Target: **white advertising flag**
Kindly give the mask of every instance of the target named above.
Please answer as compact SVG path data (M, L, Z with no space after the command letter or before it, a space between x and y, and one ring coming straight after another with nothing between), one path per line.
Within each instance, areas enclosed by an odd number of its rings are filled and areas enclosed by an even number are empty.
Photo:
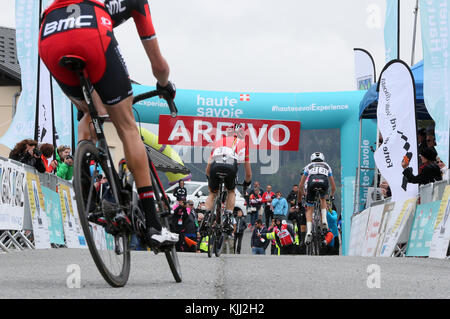
M375 69L375 64L373 59L369 52L363 49L357 48L354 49L355 69L355 74L357 90L368 90L374 83L376 78Z
M403 175L402 161L406 156L409 161L409 165L413 170L413 174L417 175L418 169L418 162L416 128L415 101L415 89L413 75L407 64L400 60L393 60L386 65L380 76L378 87L379 97L377 111L377 121L380 133L383 138L383 142L375 153L375 162L382 175L388 183L391 189L393 201L405 200L417 196L418 190L418 184L407 183L406 179Z

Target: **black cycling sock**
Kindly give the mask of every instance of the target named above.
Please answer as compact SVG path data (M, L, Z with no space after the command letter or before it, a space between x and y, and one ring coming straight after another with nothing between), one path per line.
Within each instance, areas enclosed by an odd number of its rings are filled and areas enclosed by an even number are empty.
M156 229L157 231L161 231L161 225L158 219L156 214L154 194L152 185L145 187L138 188L138 192L141 204L143 208L146 221L146 228L152 227Z

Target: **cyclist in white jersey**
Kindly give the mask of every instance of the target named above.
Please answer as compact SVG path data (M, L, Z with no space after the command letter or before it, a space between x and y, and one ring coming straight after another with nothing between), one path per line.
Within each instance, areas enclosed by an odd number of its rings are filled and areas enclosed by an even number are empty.
M317 191L320 196L321 217L322 221L322 228L328 231L327 214L327 206L326 197L330 182L331 186L331 197L333 200L336 189L336 187L331 167L324 161L324 156L321 152L316 152L311 155L311 163L306 166L303 170L303 174L299 184L298 201L300 204L305 188L305 181L306 183L306 210L307 232L305 239L305 243L308 244L312 241L312 215Z

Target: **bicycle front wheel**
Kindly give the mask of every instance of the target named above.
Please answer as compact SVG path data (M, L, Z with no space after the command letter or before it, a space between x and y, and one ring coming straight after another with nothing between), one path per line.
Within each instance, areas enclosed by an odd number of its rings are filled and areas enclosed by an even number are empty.
M130 255L128 235L123 233L111 235L110 221L114 214L118 212L120 206L117 198L108 197L109 200L103 199L105 194L102 192L107 190L104 183L98 190L94 185L99 174L101 174L107 179L108 183L115 183L114 177L110 175L106 160L99 153L99 151L93 143L89 141L81 141L76 150L74 165L74 178L73 183L79 216L80 221L89 250L94 261L99 271L105 280L113 287L121 287L125 285L129 278L130 266Z
M160 182L158 176L157 178L155 167L151 163L151 176L155 199L156 206L156 210L160 218L161 225L169 230L170 230L169 215L170 210L170 206L169 202L165 200L166 198ZM169 249L164 249L164 252L169 265L171 271L176 282L178 283L182 281L181 267L175 246L173 246ZM150 156L149 159L150 162ZM158 180L155 179L158 178Z

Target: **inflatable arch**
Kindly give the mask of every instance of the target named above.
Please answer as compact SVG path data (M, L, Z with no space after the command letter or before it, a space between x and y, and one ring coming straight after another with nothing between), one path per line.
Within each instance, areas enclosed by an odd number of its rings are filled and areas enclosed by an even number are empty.
M299 93L262 93L240 92L226 92L179 89L175 100L179 111L179 115L201 117L212 117L301 121L301 130L316 129L340 129L341 151L341 180L342 192L341 196L343 240L343 253L346 254L348 247L350 233L351 217L353 213L355 178L358 161L359 127L359 105L366 91ZM155 98L139 102L135 106L140 115L141 121L147 123L159 123L159 115L168 114L168 108L165 101ZM134 95L153 89L153 87L138 85L133 85Z
M163 145L158 143L158 136L150 131L144 128L139 128L140 133L144 140L144 143L167 156L178 163L184 166L183 162L179 155L173 148L168 145ZM176 183L181 180L187 181L191 179L191 174L186 175L184 174L178 174L167 172L165 174L169 181L169 184L172 185Z

